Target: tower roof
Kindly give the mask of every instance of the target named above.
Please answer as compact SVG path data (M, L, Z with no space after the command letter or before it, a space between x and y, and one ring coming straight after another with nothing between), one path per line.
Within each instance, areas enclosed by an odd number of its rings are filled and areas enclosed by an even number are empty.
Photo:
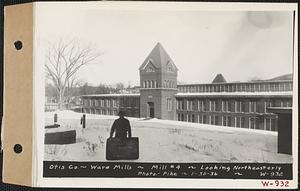
M153 48L151 52L144 61L142 65L141 65L139 69L141 70L145 68L148 64L150 62L155 66L153 67L159 68L163 68L169 64L172 64L175 69L178 70L174 63L168 54L160 43L158 42L154 48Z
M217 74L217 75L212 82L213 83L226 83L226 81L222 74Z

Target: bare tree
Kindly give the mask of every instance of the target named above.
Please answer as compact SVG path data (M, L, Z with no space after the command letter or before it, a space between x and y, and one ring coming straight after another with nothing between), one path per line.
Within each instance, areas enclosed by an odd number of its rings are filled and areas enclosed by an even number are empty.
M52 45L48 50L46 56L46 65L45 63L46 73L47 77L51 80L56 89L58 96L59 109L63 109L63 104L65 100L68 89L69 91L76 84L77 80L76 73L83 67L89 64L96 63L98 58L103 54L95 51L90 45L88 46L81 46L76 40L72 40L67 42L59 39L58 43Z
M262 79L260 77L256 76L253 77L248 80L249 82L262 81Z
M65 101L70 102L72 97L75 95L77 95L76 88L78 88L84 84L84 82L80 79L78 78L76 74L74 74L68 81L67 86L65 90Z
M119 90L124 90L125 88L125 87L124 83L120 82L116 84L116 89Z

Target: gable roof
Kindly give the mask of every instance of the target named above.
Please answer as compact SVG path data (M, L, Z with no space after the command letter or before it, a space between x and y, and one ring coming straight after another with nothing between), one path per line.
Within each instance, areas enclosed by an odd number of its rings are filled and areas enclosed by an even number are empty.
M141 70L145 69L149 62L149 59L153 65L157 68L164 68L170 61L176 70L178 70L176 66L168 54L160 43L158 42L144 61L142 65L140 66L139 70Z
M146 69L148 67L152 67L156 69L157 68L156 65L153 64L153 60L152 59L148 59L150 60L147 60L146 64L144 65L143 69Z
M213 83L226 83L226 81L222 74L217 74L217 75L212 82Z

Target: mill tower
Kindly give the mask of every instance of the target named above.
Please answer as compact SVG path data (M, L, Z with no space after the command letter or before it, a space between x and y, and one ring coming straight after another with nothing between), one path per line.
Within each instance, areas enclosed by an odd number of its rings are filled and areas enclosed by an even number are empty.
M158 42L151 52L140 67L139 69L140 75L140 117L148 117L162 119L167 119L174 120L176 116L176 108L175 106L176 102L175 95L177 92L177 76L178 70L176 66L161 44Z

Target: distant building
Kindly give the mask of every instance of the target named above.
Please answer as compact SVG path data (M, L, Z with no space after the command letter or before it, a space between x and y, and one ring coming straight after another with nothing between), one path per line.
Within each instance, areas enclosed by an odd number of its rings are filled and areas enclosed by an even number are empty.
M139 68L140 74L140 84L139 91L134 87L130 93L124 94L110 94L86 95L82 96L83 103L82 112L89 113L107 115L117 115L119 110L124 110L129 117L154 118L183 121L224 126L275 131L277 130L277 115L267 112L269 107L292 108L292 88L293 84L292 79L286 76L263 81L243 82L227 83L222 74L218 74L211 84L191 84L177 85L177 78L178 69L170 57L159 42L151 52Z
M212 82L213 84L220 83L226 83L226 81L222 74L217 74L217 75Z

